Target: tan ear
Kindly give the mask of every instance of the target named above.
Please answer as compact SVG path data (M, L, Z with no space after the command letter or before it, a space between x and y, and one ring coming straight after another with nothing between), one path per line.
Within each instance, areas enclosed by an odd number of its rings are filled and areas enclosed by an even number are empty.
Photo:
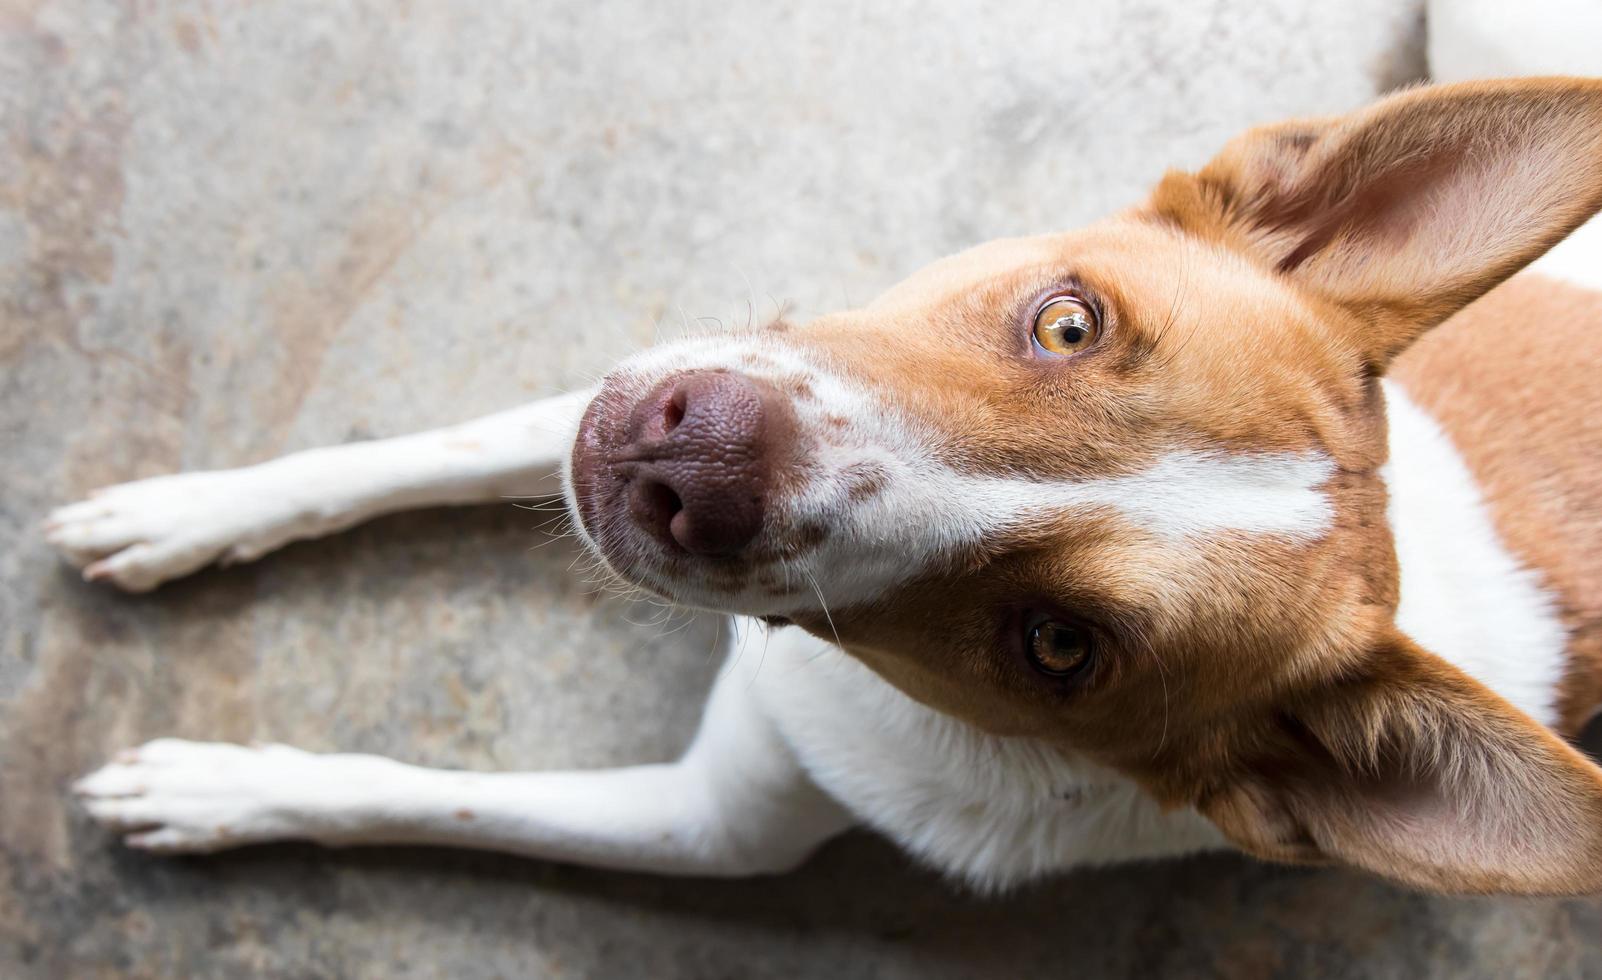
M1491 81L1412 89L1347 116L1249 130L1196 175L1171 174L1160 184L1149 205L1157 214L1189 230L1239 248L1287 277L1358 314L1352 337L1376 372L1417 337L1540 255L1602 208L1602 79L1551 78Z
M1574 894L1602 890L1602 770L1539 724L1453 666L1396 636L1375 651L1359 675L1290 704L1262 749L1197 803L1202 812L1244 850L1275 861L1341 861L1422 889L1463 893Z

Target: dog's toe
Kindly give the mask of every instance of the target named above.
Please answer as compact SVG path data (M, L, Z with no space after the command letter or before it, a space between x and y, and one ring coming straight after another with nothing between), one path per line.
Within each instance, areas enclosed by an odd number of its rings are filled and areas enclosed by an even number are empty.
M94 582L109 581L125 591L136 592L149 591L164 582L192 571L207 563L215 553L181 540L169 540L157 542L140 542L92 563L83 569L84 580Z
M46 540L57 549L75 566L81 567L141 539L141 529L112 513L89 511L78 517L54 518L46 524L45 533Z

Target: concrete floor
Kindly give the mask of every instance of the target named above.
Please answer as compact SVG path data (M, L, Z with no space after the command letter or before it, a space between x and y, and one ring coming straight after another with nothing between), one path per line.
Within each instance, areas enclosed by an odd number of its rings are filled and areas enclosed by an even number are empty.
M670 758L687 740L711 674L709 625L590 595L562 541L544 548L532 514L508 508L405 515L134 599L82 584L43 548L35 524L48 508L102 484L179 469L238 465L309 445L396 433L468 417L583 382L620 353L700 318L764 318L785 302L801 316L863 300L924 260L990 236L1067 226L1131 201L1169 163L1195 163L1246 123L1351 106L1419 71L1419 14L1412 3L1067 4L797 4L769 14L721 3L218 3L0 1L0 746L0 977L712 977L1177 976L1552 977L1602 974L1602 902L1439 900L1403 893L1354 874L1277 869L1226 857L1078 873L996 900L959 894L866 834L846 838L789 878L732 883L638 877L470 854L281 846L176 862L125 853L66 802L65 784L119 747L165 733L379 752L433 765L502 768L600 765Z

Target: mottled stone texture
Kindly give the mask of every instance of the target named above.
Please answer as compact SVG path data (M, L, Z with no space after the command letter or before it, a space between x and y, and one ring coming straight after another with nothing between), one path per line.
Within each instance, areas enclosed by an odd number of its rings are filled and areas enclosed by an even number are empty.
M231 466L319 443L403 432L484 412L585 381L620 353L703 318L764 318L786 303L801 316L863 300L919 263L979 239L1077 223L1129 202L1169 163L1194 164L1246 123L1347 107L1418 72L1419 11L1384 0L876 4L420 2L0 2L0 939L0 976L703 977L1184 976L1551 977L1601 971L1602 906L1590 901L1447 901L1408 895L1352 874L1274 869L1227 857L1079 873L997 900L960 895L866 834L842 840L790 878L735 883L653 879L468 854L275 847L173 862L124 853L65 801L65 784L121 746L159 735L276 740L473 768L587 766L669 758L686 742L712 671L710 625L589 593L563 540L541 548L540 516L506 507L402 516L133 599L81 584L45 550L34 527L47 508L101 484L183 468Z

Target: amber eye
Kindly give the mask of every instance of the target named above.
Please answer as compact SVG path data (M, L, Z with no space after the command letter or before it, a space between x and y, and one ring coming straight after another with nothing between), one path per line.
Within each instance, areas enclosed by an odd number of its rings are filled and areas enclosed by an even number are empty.
M1033 333L1035 341L1047 352L1059 355L1070 355L1085 350L1093 344L1099 336L1100 326L1095 311L1088 303L1076 297L1066 296L1049 301L1036 315Z
M1030 662L1039 672L1056 677L1066 677L1082 671L1092 660L1092 639L1088 630L1074 624L1057 620L1044 620L1031 627L1026 637L1026 648Z

